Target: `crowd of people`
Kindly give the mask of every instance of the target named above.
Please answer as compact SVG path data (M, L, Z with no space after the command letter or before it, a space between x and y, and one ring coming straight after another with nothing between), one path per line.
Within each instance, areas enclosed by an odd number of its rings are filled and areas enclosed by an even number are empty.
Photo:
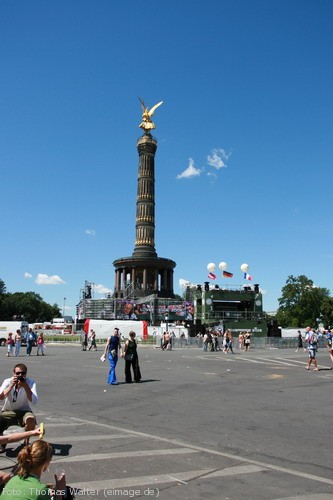
M234 338L232 332L228 329L224 332L217 330L211 329L213 330L209 330L203 334L198 334L197 337L202 343L203 351L221 351L225 353L234 353ZM240 332L238 336L238 349L246 351L250 350L251 340L251 332Z
M20 356L21 349L23 340L25 340L26 344L26 356L31 356L34 346L37 346L37 356L41 355L44 356L45 352L45 343L43 331L38 334L30 327L24 338L20 329L18 329L14 336L13 332L9 332L6 342L7 352L7 357L13 356L17 357Z
M81 336L81 341L82 351L91 351L89 350L97 351L96 337L96 333L92 328L89 335L88 332L82 331Z
M312 364L315 371L319 370L316 357L320 338L326 338L326 344L332 365L333 365L333 329L320 332L321 331L316 331L310 327L307 327L303 335L300 329L298 332L297 345L296 353L300 350L308 353L308 360L305 368L310 371ZM203 351L222 351L225 353L234 353L233 347L234 339L231 331L227 329L224 333L219 330L212 330L207 331L204 335L198 333L197 337L202 343ZM251 347L251 332L246 331L238 333L238 347L239 351L249 351Z

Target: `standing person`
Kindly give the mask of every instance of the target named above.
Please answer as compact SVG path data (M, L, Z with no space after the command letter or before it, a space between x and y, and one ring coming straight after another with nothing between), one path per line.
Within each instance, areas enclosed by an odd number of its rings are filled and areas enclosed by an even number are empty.
M95 331L91 329L90 334L90 338L89 336L90 341L89 352L93 347L95 352L96 351L97 351L96 339L96 335Z
M218 333L215 331L213 331L212 334L212 350L215 351L220 351L220 348L218 340Z
M169 349L170 349L170 335L168 331L166 331L163 333L161 347L162 350Z
M333 362L333 329L330 329L332 330L328 331L326 336L327 342L327 347L330 357L332 364Z
M187 341L186 337L185 332L181 332L180 337L180 344L182 348L185 344L185 346L187 345Z
M44 356L45 344L43 332L41 332L38 337L37 342L37 355L38 357L40 352L42 356Z
M300 350L298 349L303 349L303 339L302 334L300 330L298 330L298 336L297 345L297 349L294 351L297 352Z
M307 343L308 348L309 358L307 364L306 369L309 370L312 363L314 364L314 369L315 371L319 371L318 364L317 366L316 354L317 350L318 338L317 334L310 328L312 327L307 327L306 330L305 339Z
M204 334L203 341L203 351L212 351L212 336L210 331L208 331Z
M13 354L14 350L14 345L15 343L13 337L13 333L9 331L7 341L6 340L7 349L7 357L8 357Z
M172 350L173 342L176 337L175 333L173 332L175 331L172 331L169 338L169 350Z
M108 358L110 365L110 369L108 377L108 383L112 385L119 385L116 376L116 367L118 360L118 354L121 350L121 356L123 355L118 328L114 328L113 335L110 336L106 343L104 351L104 356Z
M130 331L129 334L129 338L126 340L124 348L125 368L125 377L126 383L132 383L132 379L131 368L133 369L134 381L137 383L141 381L141 374L138 359L137 348L137 344L135 338L136 335L134 331Z
M58 500L66 498L66 478L64 474L60 480L55 474L55 492L49 489L49 486L41 482L41 476L43 472L47 470L52 458L52 445L44 440L37 440L20 451L17 458L18 468L15 476L10 479L5 486L1 496L5 499L21 499L30 500L53 499Z
M38 400L37 390L35 381L27 377L27 369L26 365L21 363L14 366L13 376L4 380L0 388L0 400L5 400L4 405L0 413L0 436L2 436L4 431L14 425L25 427L26 431L34 430L36 426L36 418L31 408L30 404L36 404ZM0 445L0 453L4 453L6 445Z
M227 353L227 346L228 334L229 330L226 330L223 335L223 352Z
M87 350L88 340L88 334L84 331L82 331L81 335L81 339L82 351L86 351Z
M251 336L250 332L246 332L244 336L244 341L245 351L249 351L250 350L251 340Z
M19 356L21 346L22 338L22 334L20 329L19 328L16 332L14 340L15 342L15 356Z
M227 343L227 350L229 353L229 349L232 354L234 353L233 350L233 337L231 331L228 330Z
M223 352L228 353L230 349L230 338L231 332L227 329L224 334L223 339L223 343L224 347Z
M242 332L240 332L238 336L238 346L239 350L243 351L243 346L244 338Z
M36 339L36 335L33 331L30 327L27 333L27 356L30 356L32 352L32 348Z

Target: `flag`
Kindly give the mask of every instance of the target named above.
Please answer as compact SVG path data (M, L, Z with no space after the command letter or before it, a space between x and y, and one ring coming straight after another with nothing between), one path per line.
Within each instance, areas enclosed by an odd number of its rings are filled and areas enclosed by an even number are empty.
M223 277L230 278L234 277L233 276L233 273L227 272L228 271L223 271Z
M244 273L244 279L251 281L252 279L252 275L251 277L248 273Z
M208 276L209 279L214 280L216 279L216 275L214 275L214 274L210 272Z

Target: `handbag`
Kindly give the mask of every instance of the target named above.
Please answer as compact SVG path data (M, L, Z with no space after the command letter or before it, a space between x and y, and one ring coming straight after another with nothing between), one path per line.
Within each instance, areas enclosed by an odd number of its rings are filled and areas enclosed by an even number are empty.
M134 354L126 353L124 359L127 361L132 361L134 357Z

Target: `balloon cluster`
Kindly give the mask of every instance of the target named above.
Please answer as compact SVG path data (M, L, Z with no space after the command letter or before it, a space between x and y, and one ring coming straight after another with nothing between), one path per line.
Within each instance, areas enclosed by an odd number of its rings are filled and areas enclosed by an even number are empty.
M224 277L232 278L234 274L226 271L228 264L222 261L218 264L218 268L221 270ZM216 263L211 262L207 265L207 269L209 272L208 278L212 280L216 280L216 275L213 273L216 269ZM249 265L246 263L242 263L240 267L241 271L244 273L244 278L251 281L253 277L248 274L249 269ZM180 279L179 282L180 287L183 288L189 287L190 288L194 288L197 286L184 279Z
M210 272L214 272L216 268L216 267L215 263L209 263L207 266L208 271ZM249 265L245 263L241 264L240 268L244 273L248 272L249 268ZM218 266L221 271L223 271L227 269L227 263L225 262L220 262Z

